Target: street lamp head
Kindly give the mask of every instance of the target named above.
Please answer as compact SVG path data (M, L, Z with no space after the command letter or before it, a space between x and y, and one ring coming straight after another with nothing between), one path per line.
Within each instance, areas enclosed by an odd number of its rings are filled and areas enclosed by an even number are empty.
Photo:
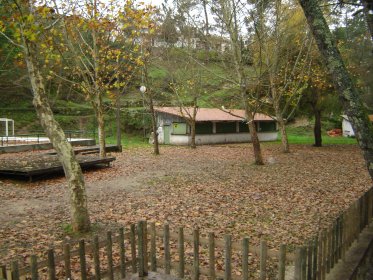
M141 87L140 85L140 91L141 93L145 93L147 89L146 86L142 85Z

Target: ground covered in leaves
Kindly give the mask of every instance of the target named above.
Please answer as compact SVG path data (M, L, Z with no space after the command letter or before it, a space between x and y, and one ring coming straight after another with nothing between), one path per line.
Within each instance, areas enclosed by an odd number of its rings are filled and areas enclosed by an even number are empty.
M194 150L184 147L161 147L161 156L152 156L150 148L131 149L113 155L117 158L112 167L85 172L91 221L97 231L124 226L142 219L161 225L167 221L174 230L183 225L187 230L199 227L203 235L213 231L219 237L231 232L235 239L248 235L252 244L258 244L261 237L266 237L270 248L277 248L281 244L301 244L321 229L328 226L336 216L370 188L371 184L361 152L356 145L325 146L321 148L299 145L292 146L292 153L282 154L278 144L263 144L263 151L266 162L264 166L254 166L250 144L228 145L202 146ZM8 263L16 257L27 261L30 254L42 251L52 245L57 247L65 237L76 238L69 235L69 214L68 193L64 178L51 178L31 183L0 178L0 263ZM21 154L2 154L0 159L23 156Z

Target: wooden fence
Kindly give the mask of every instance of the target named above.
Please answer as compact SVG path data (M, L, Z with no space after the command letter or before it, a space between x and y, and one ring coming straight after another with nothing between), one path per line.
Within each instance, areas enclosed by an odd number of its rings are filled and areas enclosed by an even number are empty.
M296 249L295 258L295 269L294 280L309 280L313 279L322 280L326 279L326 276L340 260L343 260L346 252L357 238L364 228L371 223L373 214L373 189L370 189L335 220L331 227L321 232L315 237ZM356 275L346 276L346 279L355 279Z
M56 254L55 249L49 249L46 253L46 259L39 262L35 255L30 256L29 265L22 267L15 260L9 267L1 266L0 278L16 280L21 279L98 279L122 279L128 274L137 273L140 277L147 275L149 271L156 271L160 269L163 274L173 274L181 279L187 276L193 279L199 279L205 277L231 279L249 279L251 273L256 273L257 268L250 267L252 255L258 255L260 261L259 266L259 278L265 280L269 271L267 264L270 258L277 258L278 250L268 250L266 241L262 240L259 247L249 246L249 238L244 238L240 241L233 241L231 235L225 235L223 240L216 238L214 234L210 233L205 237L201 235L198 229L194 229L189 235L185 233L184 228L180 227L176 233L170 231L169 225L165 224L163 228L157 228L153 222L148 225L146 221L141 221L136 224L132 224L127 230L120 228L118 235L113 235L109 230L105 240L99 240L97 235L91 241L83 240L64 244L61 254ZM284 244L280 249L278 264L278 279L285 279L286 248Z
M287 279L305 280L314 279L324 279L337 262L344 257L345 253L361 232L371 222L373 209L372 204L373 193L371 189L339 216L330 228L323 231L304 245L296 248L295 254L287 253L287 246L282 244L278 250L268 250L266 241L262 239L258 247L249 245L249 237L238 241L233 241L231 235L225 235L223 239L217 239L213 232L203 237L197 228L188 234L181 226L176 232L171 232L169 225L165 224L162 228L157 228L155 224L142 221L131 225L126 229L122 228L114 235L109 230L105 239L100 241L97 235L91 240L81 240L77 242L66 242L60 250L49 249L44 260L39 261L35 255L31 256L27 266L21 267L16 260L8 267L0 264L0 279L51 279L122 279L127 275L137 272L140 277L147 275L149 271L156 271L160 269L163 274L173 274L181 279L187 276L193 279L206 278L210 279L223 278L228 280L235 279L275 279L284 280L286 267L292 267L287 274Z

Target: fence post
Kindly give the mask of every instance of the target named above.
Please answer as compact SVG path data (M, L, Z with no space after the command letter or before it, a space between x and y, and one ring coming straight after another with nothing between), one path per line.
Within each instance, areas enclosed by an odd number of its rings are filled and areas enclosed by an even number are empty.
M132 267L132 272L135 273L137 272L137 268L136 247L136 241L135 228L135 224L131 224L130 229L130 237L131 249Z
M50 280L54 280L56 279L55 270L54 249L49 249L47 254L48 256L48 279Z
M322 280L324 280L326 278L327 260L327 231L325 230L323 230L322 234L323 238L322 243L323 243L322 248L322 256L323 254L322 260L321 277Z
M143 277L146 275L145 272L145 254L144 238L143 233L144 235L144 225L143 221L139 221L138 224L137 228L138 236L138 273L139 277Z
M242 279L244 280L248 280L249 278L249 239L248 237L244 237L242 240Z
M318 242L317 247L318 245L317 252L317 264L316 279L320 280L322 276L321 271L322 271L323 257L323 237L322 232L320 232L318 238Z
M35 255L31 255L30 259L31 275L31 279L34 280L38 280L39 276L38 278L38 271L37 256Z
M83 239L82 238L79 242L79 254L80 262L81 278L82 280L86 280L87 278L86 262L85 255L85 243Z
M304 280L306 279L307 275L307 264L306 262L307 258L307 254L306 247L301 247L301 279Z
M263 238L260 243L260 280L265 280L266 278L266 270L267 252L267 245L265 240Z
M151 245L150 243L150 255L151 271L157 271L157 267L156 252L156 229L155 224L153 221L150 225Z
M0 268L0 277L3 279L7 279L6 265L5 267L5 265L1 265Z
M11 265L11 279L14 280L18 280L20 279L19 272L19 268L18 263L17 261L13 261Z
M147 276L148 272L147 261L147 225L146 221L139 221L138 224L138 248L139 268L139 277L142 277Z
M307 250L307 279L312 279L312 273L313 269L312 267L313 261L313 242L311 239L308 243Z
M70 245L69 243L65 243L64 246L64 257L65 271L65 275L66 279L71 279L71 271L70 254Z
M184 232L183 227L181 227L179 228L178 237L178 244L179 262L179 278L184 278L185 273L185 264L184 245Z
M124 232L124 228L122 226L119 230L119 236L120 254L120 268L121 278L125 278L126 273L125 262L125 251L124 236L125 236Z
M96 280L100 280L101 278L100 264L99 253L99 239L97 235L96 235L93 240L93 257L94 261L95 277Z
M326 273L329 273L331 268L331 261L332 245L330 244L332 244L331 240L332 242L331 234L332 236L332 231L333 230L329 229L327 231L327 253L326 258L327 256L326 263Z
M148 235L147 222L145 219L143 222L143 235L144 253L144 269L145 275L148 275L148 269L149 271L148 264Z
M282 244L280 247L279 256L279 262L278 275L278 279L281 280L285 280L285 274L286 256L286 245Z
M294 276L294 280L302 280L302 254L301 247L297 247L295 257L295 263Z
M318 256L318 244L319 242L317 234L313 241L313 251L312 270L312 279L316 279L317 274Z
M164 226L164 242L165 266L165 272L166 274L170 274L171 266L170 247L170 235L169 226L170 225L166 224Z
M211 279L215 279L216 278L215 265L215 237L213 232L210 232L208 236L209 256L209 275Z
M113 263L112 246L112 235L111 231L108 231L107 234L107 244L106 249L107 249L108 267L108 276L110 280L113 280L114 278L113 267Z
M232 254L232 239L231 235L225 235L225 274L225 280L231 280L231 272Z
M194 271L193 276L193 280L198 280L199 278L200 271L199 270L199 229L195 229L193 232L194 249L193 268Z

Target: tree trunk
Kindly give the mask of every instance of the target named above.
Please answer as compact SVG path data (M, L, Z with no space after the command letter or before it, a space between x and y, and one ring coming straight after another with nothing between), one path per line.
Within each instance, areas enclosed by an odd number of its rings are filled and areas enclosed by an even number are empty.
M314 128L314 141L315 139L314 146L317 147L322 147L322 142L321 125L321 110L314 108L314 115L315 119Z
M286 129L286 125L281 111L280 104L280 97L272 78L273 77L271 73L270 74L271 94L271 95L273 102L273 106L276 116L277 124L279 125L279 129L281 134L282 150L285 153L289 153L290 151L288 139Z
M48 101L42 77L39 69L37 68L36 57L32 44L29 44L26 50L25 57L29 76L33 92L33 103L42 126L46 134L49 138L54 148L63 167L66 178L68 182L70 205L72 229L76 232L86 232L90 230L90 221L87 206L87 199L84 178L79 164L76 159L75 154L62 129L54 117Z
M259 139L257 133L254 121L249 121L249 124L248 124L250 132L251 140L253 147L254 154L255 160L255 164L258 165L264 165L264 163L261 152L261 148Z
M360 97L360 93L351 78L344 64L340 53L336 46L336 43L330 31L317 0L299 0L308 22L308 24L314 36L321 54L328 69L331 74L335 87L338 92L345 111L351 123L360 147L363 152L371 178L373 179L373 127L366 112Z
M191 140L190 147L195 149L196 147L196 142L195 138L196 132L196 128L195 130L196 124L195 119L193 119L193 121L192 119L190 123L191 131Z
M116 98L116 137L117 147L119 152L122 152L121 133L121 126L120 109L120 94L118 91Z
M159 149L158 134L157 127L157 123L156 114L154 109L152 93L149 93L149 107L151 115L152 123L152 127L154 138L153 147L155 156L160 154Z
M100 158L105 158L106 156L106 152L105 133L105 125L103 108L102 103L102 98L101 94L97 94L95 98L94 105L97 120L98 124L98 128L99 148L99 152Z
M277 123L278 123L281 136L282 148L283 153L289 153L290 151L289 145L288 138L286 130L286 126L285 122L282 117L281 115L280 115L276 117L277 119Z
M255 161L255 164L258 165L264 165L263 157L262 156L260 143L257 132L254 120L254 115L250 112L246 111L247 121L248 119L248 125L252 143Z

